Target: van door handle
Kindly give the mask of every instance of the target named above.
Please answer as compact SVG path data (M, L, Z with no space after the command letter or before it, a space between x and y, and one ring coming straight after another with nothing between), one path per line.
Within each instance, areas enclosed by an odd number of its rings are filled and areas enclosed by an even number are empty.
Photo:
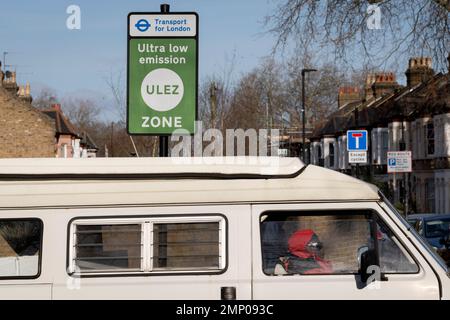
M236 287L221 287L221 300L236 300Z

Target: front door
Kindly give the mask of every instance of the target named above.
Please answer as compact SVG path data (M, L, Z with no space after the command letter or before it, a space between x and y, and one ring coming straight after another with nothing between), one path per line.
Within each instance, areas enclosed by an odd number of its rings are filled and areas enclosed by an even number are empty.
M428 264L376 202L355 202L357 203L278 204L258 205L252 206L253 248L253 277L252 286L254 299L439 299L439 282ZM370 251L375 260L369 265L363 264ZM367 266L365 273L371 276L367 279L361 276L361 266Z

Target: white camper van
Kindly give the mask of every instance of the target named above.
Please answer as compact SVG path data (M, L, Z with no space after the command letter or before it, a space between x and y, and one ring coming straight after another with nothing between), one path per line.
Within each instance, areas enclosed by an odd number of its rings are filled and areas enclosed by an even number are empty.
M450 299L450 278L445 264L383 197L376 187L346 175L312 165L305 165L295 158L223 158L72 159L20 159L0 160L0 299L373 299Z

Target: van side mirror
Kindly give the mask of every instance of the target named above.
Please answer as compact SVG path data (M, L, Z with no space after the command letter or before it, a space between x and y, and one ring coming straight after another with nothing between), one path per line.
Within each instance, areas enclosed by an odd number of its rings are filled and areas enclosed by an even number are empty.
M363 283L367 283L368 278L373 274L368 272L370 266L377 266L378 264L375 250L374 249L370 249L367 247L361 247L358 251L359 270L359 274Z

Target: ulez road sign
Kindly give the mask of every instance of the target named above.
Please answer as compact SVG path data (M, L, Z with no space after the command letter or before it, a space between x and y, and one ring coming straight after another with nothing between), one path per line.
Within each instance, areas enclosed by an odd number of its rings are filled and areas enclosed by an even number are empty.
M191 134L195 133L195 121L197 117L198 55L198 15L194 13L129 13L128 18L127 121L127 126L129 134L162 135L169 135L175 132L180 133Z

